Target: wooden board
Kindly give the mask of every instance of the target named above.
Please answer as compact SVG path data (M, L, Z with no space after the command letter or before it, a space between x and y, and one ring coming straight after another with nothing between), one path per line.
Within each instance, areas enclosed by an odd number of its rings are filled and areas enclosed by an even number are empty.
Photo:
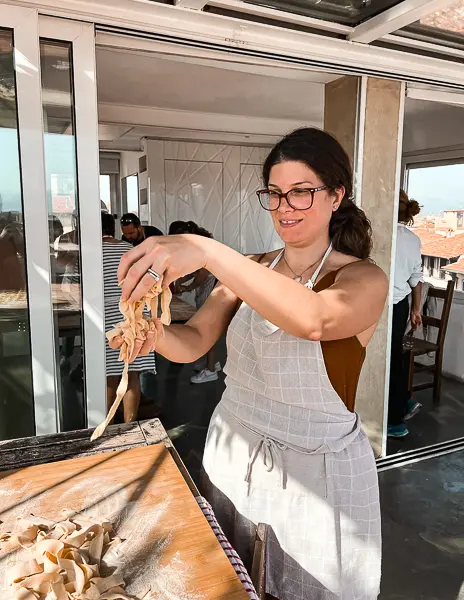
M57 519L62 508L68 508L111 519L116 527L116 533L126 540L126 564L121 572L128 586L128 591L140 595L150 584L159 586L159 600L211 600L215 599L246 600L250 598L235 573L166 447L159 445L144 447L35 466L0 474L0 520L5 522L0 526L0 531L17 516L32 513L52 519ZM0 554L0 585L2 585L5 570L15 558ZM0 598L6 598L2 589Z

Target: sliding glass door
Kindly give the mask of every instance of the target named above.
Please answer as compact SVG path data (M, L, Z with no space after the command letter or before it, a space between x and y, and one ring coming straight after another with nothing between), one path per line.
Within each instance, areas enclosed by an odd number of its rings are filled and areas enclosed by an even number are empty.
M36 10L2 5L0 9L0 440L43 434L95 425L102 419L105 411L105 392L100 200L99 191L98 136L93 25L39 16Z

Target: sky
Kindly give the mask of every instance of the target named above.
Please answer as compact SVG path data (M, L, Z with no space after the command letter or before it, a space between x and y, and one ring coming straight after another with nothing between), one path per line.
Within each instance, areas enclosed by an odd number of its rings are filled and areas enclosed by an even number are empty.
M441 166L414 168L409 170L408 185L408 194L410 198L418 201L423 207L420 215L439 214L445 210L460 209L464 209L464 163L460 164L446 165Z

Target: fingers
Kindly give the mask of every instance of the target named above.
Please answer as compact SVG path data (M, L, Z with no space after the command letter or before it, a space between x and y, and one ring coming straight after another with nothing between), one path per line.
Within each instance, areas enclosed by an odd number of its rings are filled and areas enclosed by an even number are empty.
M125 279L129 270L134 263L146 254L146 248L147 240L125 253L122 258L119 265L118 270L118 281L121 282Z
M148 331L146 335L146 338L139 352L139 356L145 356L149 355L152 351L156 341L156 331Z
M131 363L137 358L144 343L144 340L140 339L141 338L136 338L131 354L129 357L129 363Z
M118 271L118 279L122 284L122 300L126 300L135 301L140 299L153 285L155 281L153 277L146 272L150 267L162 276L165 270L165 266L167 262L167 254L160 244L152 242L152 238L150 238L123 256Z
M166 255L164 251L158 252L156 251L139 259L129 270L122 286L122 299L128 299L130 303L141 299L148 291L150 291L156 282L152 275L146 272L150 267L163 278L163 288L164 286L164 277L165 271Z
M120 346L121 348L123 342L123 338L120 336L115 336L115 337L108 341L109 347L114 350L120 349Z
M151 289L155 283L154 277L147 273L145 268L145 274L140 276L139 280L132 283L127 280L125 281L123 287L123 294L125 293L129 294L128 299L131 303L135 302L147 294ZM151 268L151 264L150 266L146 268ZM126 287L126 281L128 282Z
M158 319L155 319L155 326L158 339L164 339L165 334L164 329L164 327L160 319L156 318Z

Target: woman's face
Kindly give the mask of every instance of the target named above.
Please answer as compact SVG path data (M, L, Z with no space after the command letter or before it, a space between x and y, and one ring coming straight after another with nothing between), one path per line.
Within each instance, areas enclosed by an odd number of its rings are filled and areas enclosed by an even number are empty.
M306 210L295 210L282 197L279 208L271 213L277 233L286 244L301 246L311 243L327 230L332 214L339 206L345 191L343 187L332 193L328 190L315 192L312 207ZM298 190L303 196L305 189L320 187L324 184L314 171L302 162L290 161L280 163L272 167L270 174L268 188L281 193L285 193L291 190Z

